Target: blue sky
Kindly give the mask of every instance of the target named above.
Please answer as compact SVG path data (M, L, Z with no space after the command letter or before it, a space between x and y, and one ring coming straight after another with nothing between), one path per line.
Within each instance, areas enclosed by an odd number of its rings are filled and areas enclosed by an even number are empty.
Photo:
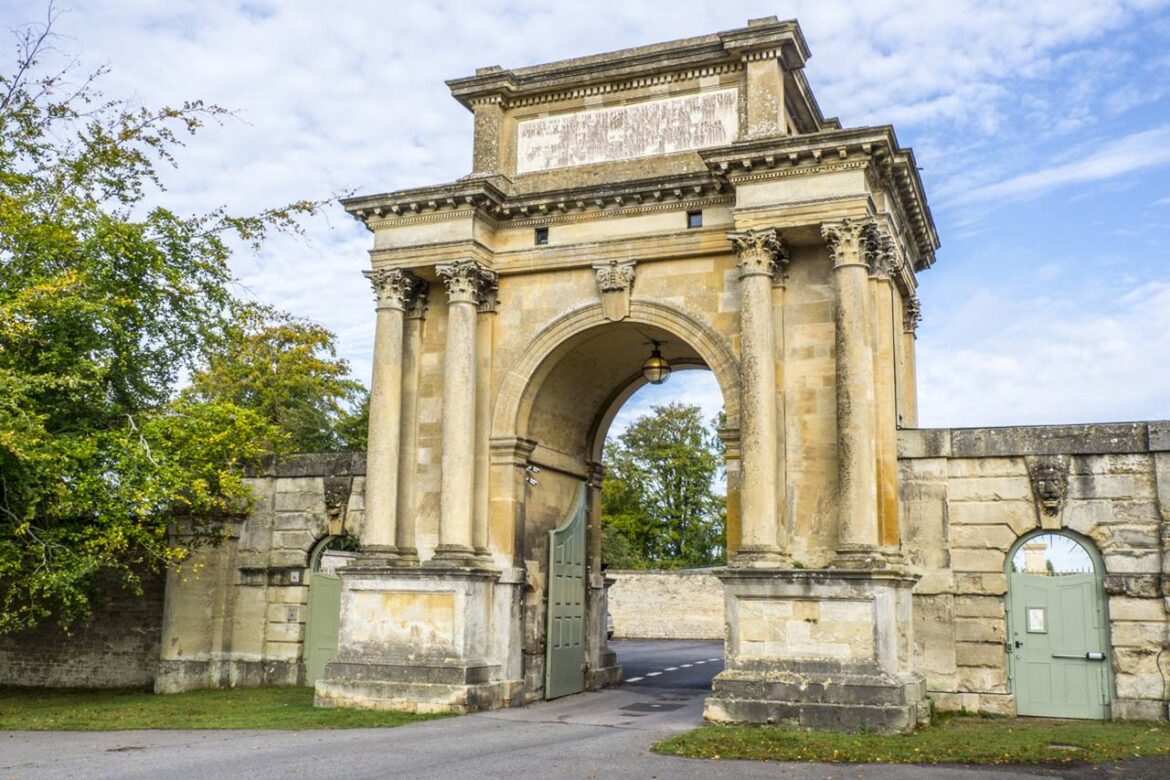
M164 196L176 208L205 209L224 203L243 211L346 190L369 193L452 180L469 171L471 120L442 84L484 65L520 66L742 26L751 17L799 18L813 53L806 72L823 109L849 126L894 123L901 142L915 148L943 245L934 268L920 275L924 317L919 334L921 424L931 427L1170 418L1170 0L1062 0L1058 2L734 2L539 2L325 3L296 0L206 3L189 0L74 1L58 21L58 49L78 56L86 69L108 64L105 93L153 104L200 98L237 110L240 119L208 129L183 152ZM372 297L361 275L370 236L339 209L309 225L306 241L277 240L259 257L241 253L234 266L249 294L330 326L359 377L368 381L373 329ZM711 408L718 394L699 372L687 372L666 386ZM9 27L43 18L43 5L0 0L0 24ZM628 413L661 400L639 393Z

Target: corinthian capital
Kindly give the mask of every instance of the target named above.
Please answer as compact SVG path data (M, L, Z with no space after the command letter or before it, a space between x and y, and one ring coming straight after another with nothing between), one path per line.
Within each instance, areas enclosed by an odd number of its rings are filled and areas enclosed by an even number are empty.
M847 219L837 222L826 222L821 224L821 232L835 267L865 264L863 254L867 233L874 229L875 223L871 217L861 219Z
M892 278L900 269L901 263L898 257L897 244L888 229L874 223L865 230L862 241L862 252L866 263L872 276L884 279Z
M495 285L498 276L473 260L436 265L436 272L446 283L449 303L464 302L480 305L485 283Z
M498 304L499 277L497 272L481 269L479 285L478 310L481 313L491 313L496 311Z
M420 288L425 296L426 282L408 270L397 268L380 268L363 272L374 289L378 309L389 308L405 310L419 294Z
M920 302L916 296L912 295L905 299L903 307L903 322L905 331L911 333L916 333L917 327L922 318Z
M739 258L738 266L741 278L758 275L775 277L779 269L786 265L789 259L779 231L773 228L765 229L729 232L727 236Z

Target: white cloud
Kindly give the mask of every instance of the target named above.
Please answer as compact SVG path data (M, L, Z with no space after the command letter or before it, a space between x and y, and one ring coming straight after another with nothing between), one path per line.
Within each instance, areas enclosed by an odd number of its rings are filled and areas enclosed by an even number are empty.
M1133 288L1112 299L1101 302L1098 291L1087 287L1080 295L1005 301L986 292L976 292L962 311L943 314L950 329L967 331L966 343L958 346L925 330L919 342L920 364L924 366L919 378L921 424L965 426L1062 423L1167 418L1170 414L1170 282L1154 281Z
M1107 180L1145 169L1159 167L1170 162L1170 125L1134 133L1104 144L1098 149L1077 160L1016 176L998 182L977 187L954 199L955 204L1033 197L1061 187Z

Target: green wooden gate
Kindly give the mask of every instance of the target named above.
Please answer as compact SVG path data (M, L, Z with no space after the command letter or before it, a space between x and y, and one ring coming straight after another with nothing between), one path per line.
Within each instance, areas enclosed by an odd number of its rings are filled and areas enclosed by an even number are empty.
M336 656L338 648L341 589L341 580L338 575L315 570L311 575L304 647L305 651L306 685L312 686L323 674L325 665Z
M1100 567L1089 549L1065 534L1045 533L1022 540L1009 567L1009 662L1018 715L1092 719L1110 718L1109 638Z
M548 617L547 622L545 698L550 699L584 691L585 651L584 647L586 580L586 514L585 487L581 486L567 519L561 527L549 532L549 568Z

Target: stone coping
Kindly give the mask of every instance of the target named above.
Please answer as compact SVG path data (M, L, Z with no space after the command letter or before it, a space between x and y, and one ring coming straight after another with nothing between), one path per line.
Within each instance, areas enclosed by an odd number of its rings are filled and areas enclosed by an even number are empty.
M339 452L337 453L305 453L266 457L247 469L247 476L251 478L283 478L365 476L366 472L366 452Z
M446 81L454 98L469 109L475 101L490 97L510 101L539 96L545 100L563 99L570 96L575 88L608 86L619 89L629 84L638 85L655 76L721 64L738 63L744 55L752 52L775 51L780 53L787 70L800 70L811 55L799 25L795 20L780 21L774 17L749 21L748 26L727 31L513 69L491 66L478 68L475 75ZM814 103L806 108L820 120L820 112Z
M945 429L903 429L898 432L898 458L903 459L1009 457L1036 455L1092 455L1158 452L1170 452L1170 421L1158 421Z

